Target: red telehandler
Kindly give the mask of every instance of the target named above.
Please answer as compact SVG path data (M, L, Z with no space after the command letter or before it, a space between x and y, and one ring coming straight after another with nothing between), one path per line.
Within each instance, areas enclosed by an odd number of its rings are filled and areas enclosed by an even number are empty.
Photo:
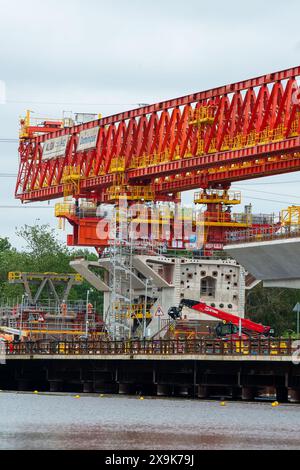
M182 319L182 311L183 307L187 307L198 312L221 320L222 321L215 326L215 337L223 339L242 340L246 340L250 338L264 337L265 338L274 333L271 327L256 323L248 319L241 318L235 315L223 311L214 307L209 306L205 303L187 299L183 299L178 307L171 307L168 312L168 315L175 320L179 320Z

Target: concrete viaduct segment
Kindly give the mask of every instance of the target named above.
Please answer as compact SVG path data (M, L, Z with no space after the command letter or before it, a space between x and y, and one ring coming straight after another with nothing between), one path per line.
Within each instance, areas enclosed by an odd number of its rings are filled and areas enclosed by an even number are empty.
M240 263L249 272L258 279L262 280L265 287L275 287L300 288L300 237L298 238L258 241L235 243L233 242L225 247L226 252Z

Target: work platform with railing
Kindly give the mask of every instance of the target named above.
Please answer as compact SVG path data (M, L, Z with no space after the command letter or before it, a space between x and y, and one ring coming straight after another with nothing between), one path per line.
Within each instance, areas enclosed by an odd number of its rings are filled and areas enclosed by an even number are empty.
M54 359L58 356L74 356L78 359L83 356L113 357L122 357L126 359L136 357L149 358L153 356L160 358L171 356L178 358L188 356L205 356L221 360L223 355L227 360L231 356L244 359L255 360L259 358L270 361L279 359L292 360L292 356L297 354L300 350L298 342L290 338L265 338L233 340L226 340L211 338L198 338L196 339L180 339L176 340L170 339L118 341L81 340L77 341L56 341L42 340L32 342L28 341L11 343L2 347L2 353L9 358L19 357L25 359L29 357L50 356Z
M48 341L15 343L7 347L3 346L0 370L0 386L2 390L10 390L84 393L117 394L160 396L173 396L195 398L206 398L227 397L231 399L249 400L267 398L274 396L280 402L300 402L300 372L298 344L290 339L250 339L246 341L223 341L211 338L190 340L106 341Z

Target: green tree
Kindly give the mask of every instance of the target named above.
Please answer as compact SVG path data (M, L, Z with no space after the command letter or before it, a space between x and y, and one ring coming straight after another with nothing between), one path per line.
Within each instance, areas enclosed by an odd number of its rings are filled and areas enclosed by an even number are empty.
M295 305L300 299L300 291L295 289L271 288L265 288L261 282L259 285L247 293L246 313L249 318L256 322L271 326L275 331L275 335L279 336L290 330L296 331L296 315L292 312Z
M11 250L11 245L8 239L9 238L0 238L0 253L5 252Z
M18 236L25 242L25 247L21 250L17 250L11 246L7 238L0 238L0 295L2 304L20 302L23 293L23 289L21 285L11 284L8 281L8 273L12 271L29 272L46 272L65 273L74 272L69 263L76 257L82 257L92 261L97 260L97 256L87 249L70 250L64 243L59 241L54 230L47 225L35 226L30 226L26 225L17 231ZM79 286L75 286L71 291L69 300L85 300L87 291L91 286L85 281ZM90 294L90 301L96 305L99 312L102 306L102 293L95 291ZM45 297L47 297L47 292L44 293Z

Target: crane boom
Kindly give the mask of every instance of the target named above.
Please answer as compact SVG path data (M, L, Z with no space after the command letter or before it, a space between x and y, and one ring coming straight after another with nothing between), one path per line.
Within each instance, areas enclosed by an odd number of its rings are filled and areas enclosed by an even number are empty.
M183 299L180 304L179 310L181 311L184 306L220 320L227 323L230 323L238 327L241 323L242 330L256 333L261 334L270 334L271 327L256 323L248 319L241 318L237 316L216 308L209 306L205 303L191 300L187 299Z

